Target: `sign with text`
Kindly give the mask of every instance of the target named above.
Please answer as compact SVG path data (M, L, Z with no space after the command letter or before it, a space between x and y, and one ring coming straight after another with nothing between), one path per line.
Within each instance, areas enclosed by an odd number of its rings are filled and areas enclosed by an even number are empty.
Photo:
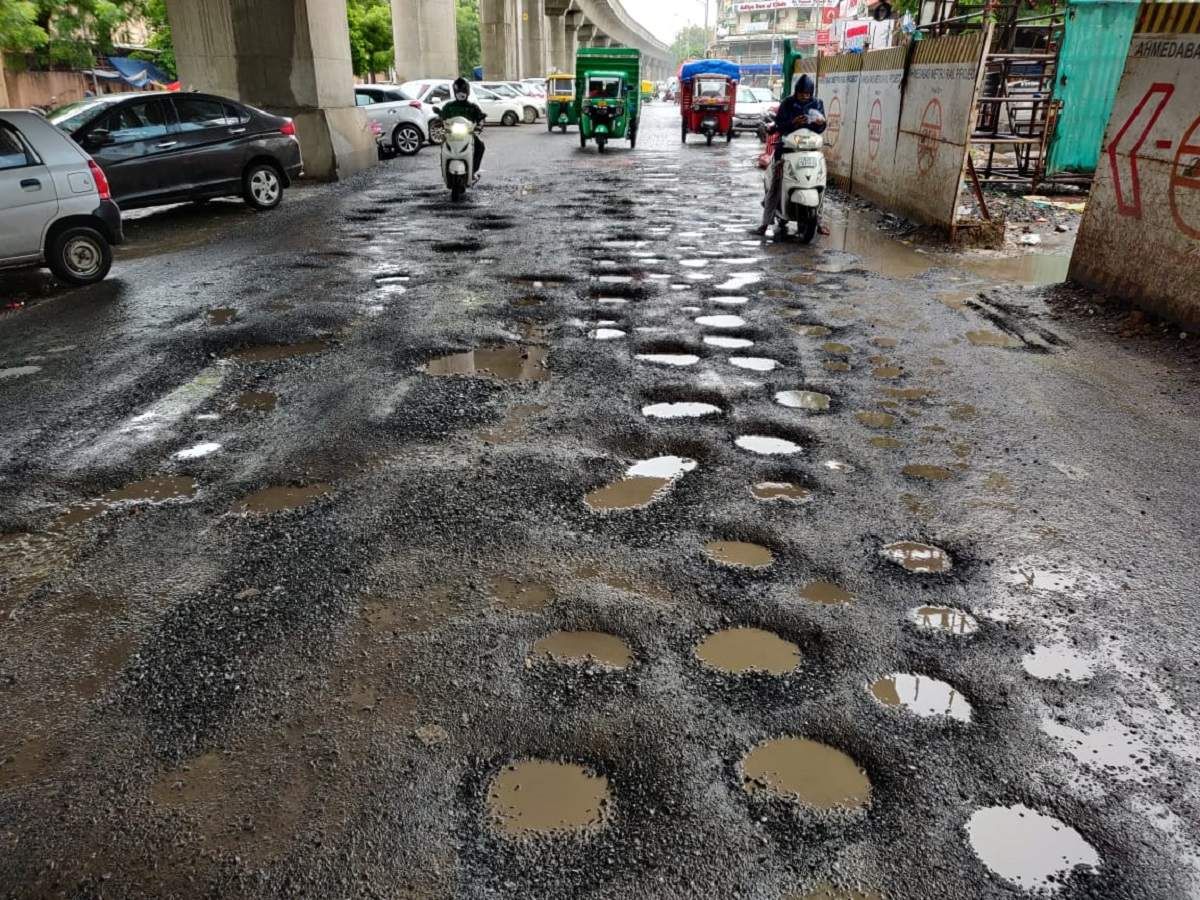
M832 182L845 190L851 186L860 79L863 60L861 53L822 57L819 63L818 95L825 107L827 122L825 137L827 165Z
M852 191L885 207L892 207L895 181L895 158L902 101L902 85L907 51L905 47L859 54L862 65L858 84L852 158Z

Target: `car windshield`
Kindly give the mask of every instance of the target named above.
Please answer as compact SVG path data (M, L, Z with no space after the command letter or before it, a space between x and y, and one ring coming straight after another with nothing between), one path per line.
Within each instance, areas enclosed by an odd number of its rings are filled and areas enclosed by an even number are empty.
M700 78L696 82L696 96L702 99L724 99L726 95L726 81L718 79Z
M552 90L555 95L572 95L574 92L574 83L573 79L561 78L563 79L556 79L553 83Z
M95 114L110 105L111 101L97 98L78 101L58 108L49 113L47 117L50 122L67 133L73 133Z
M515 89L506 85L488 85L487 89L498 95L511 98L520 96Z
M740 88L737 93L737 99L739 104L760 102L755 92L749 88Z
M751 89L759 102L770 103L775 101L774 94L769 89L763 88L759 88L755 89Z
M620 97L622 82L619 77L591 77L588 81L588 98L593 99L616 99Z

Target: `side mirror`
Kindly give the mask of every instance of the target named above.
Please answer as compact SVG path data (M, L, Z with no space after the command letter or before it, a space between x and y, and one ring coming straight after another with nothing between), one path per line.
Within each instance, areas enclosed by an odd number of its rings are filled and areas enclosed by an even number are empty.
M443 112L442 106L434 106L433 111L437 116L442 116Z
M87 135L86 142L89 146L98 148L113 144L113 138L109 130L105 129L95 129Z

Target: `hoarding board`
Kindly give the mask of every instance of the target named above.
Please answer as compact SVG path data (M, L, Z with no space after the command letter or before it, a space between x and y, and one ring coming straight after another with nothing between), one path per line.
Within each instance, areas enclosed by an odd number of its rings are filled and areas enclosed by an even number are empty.
M859 94L856 106L852 162L852 186L853 192L885 207L892 206L895 182L894 165L902 100L901 93L907 48L894 48L861 54L862 67L859 79Z
M863 59L861 54L822 57L819 64L818 95L824 105L828 124L825 135L826 155L830 179L837 186L847 190L851 187L856 123L859 93L859 84Z

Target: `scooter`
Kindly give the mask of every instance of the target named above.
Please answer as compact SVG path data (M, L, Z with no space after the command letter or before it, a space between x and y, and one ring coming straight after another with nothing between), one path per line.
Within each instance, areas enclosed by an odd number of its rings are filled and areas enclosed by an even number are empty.
M782 138L782 179L781 206L776 212L776 238L786 237L788 222L797 222L799 240L805 244L811 243L817 233L827 180L827 171L823 137L807 129L802 128ZM772 173L768 168L765 178L770 178Z
M474 170L475 134L482 129L482 125L477 127L468 118L456 117L445 123L445 139L441 149L441 165L445 186L450 189L453 201L458 202L462 200L467 190L474 182L476 175Z

